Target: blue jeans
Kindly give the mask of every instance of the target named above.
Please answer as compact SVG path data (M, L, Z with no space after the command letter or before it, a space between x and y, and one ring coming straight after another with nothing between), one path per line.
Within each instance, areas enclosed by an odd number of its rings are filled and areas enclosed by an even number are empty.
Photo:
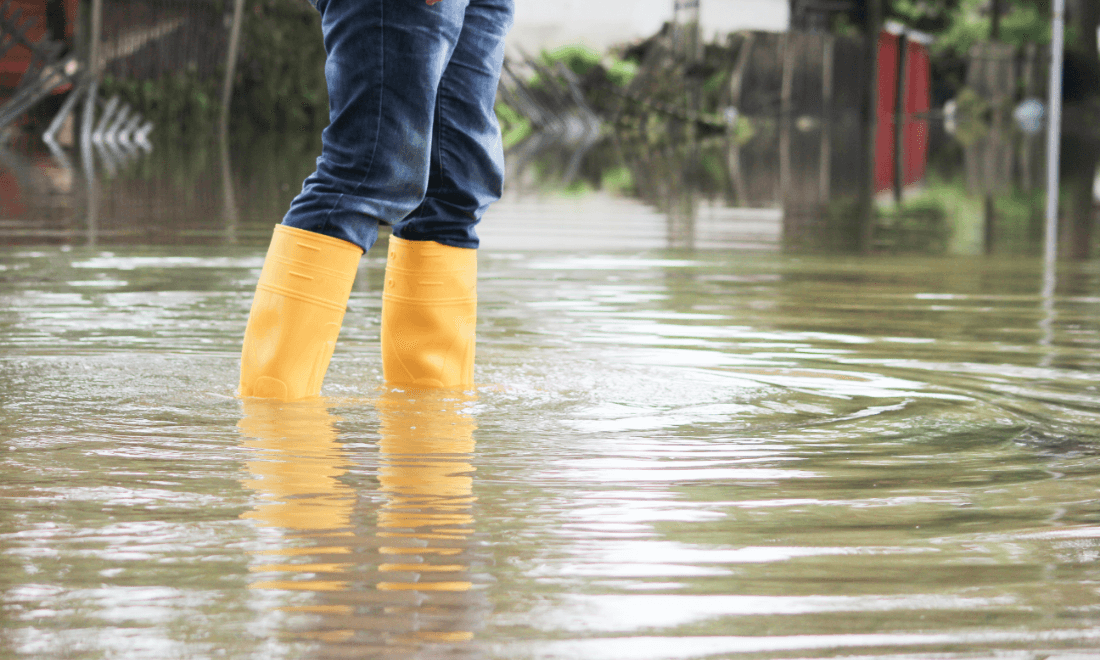
M406 240L430 240L454 247L478 248L475 226L489 205L500 197L503 184L503 149L494 106L504 51L504 39L513 22L513 0L444 0L429 7L424 0L317 0L327 55L326 78L330 99L330 125L323 131L323 147L315 172L307 178L282 224L339 238L368 250L376 240L379 222L393 225L393 234Z

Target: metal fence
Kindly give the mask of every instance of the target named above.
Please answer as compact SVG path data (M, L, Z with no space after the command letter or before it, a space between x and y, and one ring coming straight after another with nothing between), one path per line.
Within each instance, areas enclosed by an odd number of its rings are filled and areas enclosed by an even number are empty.
M104 75L135 80L154 80L166 75L186 71L204 79L224 75L232 20L232 4L221 0L113 0L104 4L100 46Z

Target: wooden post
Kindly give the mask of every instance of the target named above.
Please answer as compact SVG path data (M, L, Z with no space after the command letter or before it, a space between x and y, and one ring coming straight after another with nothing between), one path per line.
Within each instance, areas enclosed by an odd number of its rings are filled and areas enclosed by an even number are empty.
M823 38L822 73L821 144L820 149L819 174L819 189L820 199L823 205L828 203L831 191L831 150L833 79L835 36L827 33Z
M895 203L901 205L905 181L905 127L907 119L906 101L908 82L907 76L908 62L908 39L904 30L898 37L898 50L896 78L894 118L894 195Z
M88 56L89 66L92 74L97 80L102 71L101 53L102 49L102 26L103 0L92 0L92 5L90 21L89 48Z
M748 195L748 189L744 174L740 162L740 145L737 144L736 138L731 136L728 142L728 150L727 157L729 174L733 189L737 206L746 206L749 204Z
M792 179L791 172L791 133L793 125L793 83L795 63L795 58L797 54L797 33L788 31L781 38L779 45L782 50L780 61L782 62L780 123L779 145L780 153L780 196L788 196L791 192Z
M229 144L227 132L223 129L219 136L219 168L221 172L223 211L223 216L225 223L225 237L228 243L236 245L239 223L239 208L236 201L235 188L232 177L232 173Z
M1023 137L1018 159L1019 164L1018 171L1020 188L1029 192L1037 188L1037 177L1035 161L1037 154L1037 135L1028 134ZM1025 99L1032 99L1039 93L1038 72L1038 48L1036 44L1030 43L1023 48L1023 64L1021 76L1024 89L1023 93Z
M230 32L225 75L223 83L219 124L219 162L221 171L223 200L223 214L225 221L226 240L231 244L236 243L239 214L232 177L228 130L229 116L239 50L240 36L243 24L244 0L234 0L234 11Z
M854 239L855 247L863 252L870 248L874 225L875 169L876 148L875 141L877 131L879 56L879 37L883 21L883 13L882 0L865 0L867 4L866 21L864 25L865 45L864 66L866 85L864 90L863 109L863 144L864 152L860 207Z
M81 120L81 148L83 152L91 153L92 145L92 136L95 120L95 104L98 93L98 88L101 72L101 54L102 6L103 0L92 0L92 8L90 22L88 53L88 64L90 79ZM85 158L85 164L95 164L90 160Z
M995 199L993 193L986 193L984 200L984 252L988 255L993 253L996 230L996 218Z
M755 36L753 32L746 32L738 56L734 71L730 79L730 104L740 112L741 110L741 97L744 77L749 65L752 50L754 44Z
M787 31L780 42L782 67L781 92L781 112L787 115L792 114L793 86L794 72L798 51L799 33Z
M1000 41L1000 20L1002 12L1002 0L991 0L991 4L990 8L991 12L991 24L990 39L993 41Z
M244 0L234 0L234 8L227 55L226 68L221 98L221 107L220 130L225 134L228 129L228 119L235 77L235 72L238 56L240 37L243 22Z

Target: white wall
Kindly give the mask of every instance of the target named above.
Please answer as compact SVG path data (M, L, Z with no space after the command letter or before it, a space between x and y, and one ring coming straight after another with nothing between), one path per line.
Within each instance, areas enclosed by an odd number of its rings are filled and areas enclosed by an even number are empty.
M601 51L612 45L650 36L672 17L674 0L516 0L516 24L508 40L513 52L518 49L531 53L568 44L581 43ZM701 0L701 24L708 40L715 35L743 29L782 31L787 29L789 21L788 0Z
M701 22L708 41L718 34L724 34L739 30L786 31L789 27L789 0L701 0Z

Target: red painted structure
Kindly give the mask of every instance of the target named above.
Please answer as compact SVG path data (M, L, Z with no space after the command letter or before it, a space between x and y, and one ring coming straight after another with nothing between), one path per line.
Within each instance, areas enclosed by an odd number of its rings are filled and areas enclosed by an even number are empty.
M903 104L904 114L902 141L903 148L902 169L902 184L907 185L921 181L925 174L928 151L928 119L920 117L930 109L931 80L929 51L923 39L905 38L890 31L882 31L879 40L878 108L876 143L875 184L877 193L893 189L895 182L896 146L895 118L901 45L905 44L905 60Z
M0 100L4 99L16 87L31 61L31 51L23 45L16 45L0 59ZM21 10L23 19L34 17L36 23L25 33L28 40L35 42L47 35L47 0L12 0L10 11ZM63 0L64 14L64 39L71 43L77 19L78 0Z
M13 47L0 59L0 103L7 99L18 85L32 58L30 49L20 44ZM29 41L36 42L46 36L48 31L47 18L47 0L12 0L7 18L11 17L17 9L21 11L20 25L30 16L36 20L25 35ZM13 172L0 169L0 218L17 217L26 212L26 206L23 200L18 179ZM63 35L66 42L71 44L76 25L79 0L63 0L64 14L64 30ZM57 88L54 93L66 92L70 85Z

